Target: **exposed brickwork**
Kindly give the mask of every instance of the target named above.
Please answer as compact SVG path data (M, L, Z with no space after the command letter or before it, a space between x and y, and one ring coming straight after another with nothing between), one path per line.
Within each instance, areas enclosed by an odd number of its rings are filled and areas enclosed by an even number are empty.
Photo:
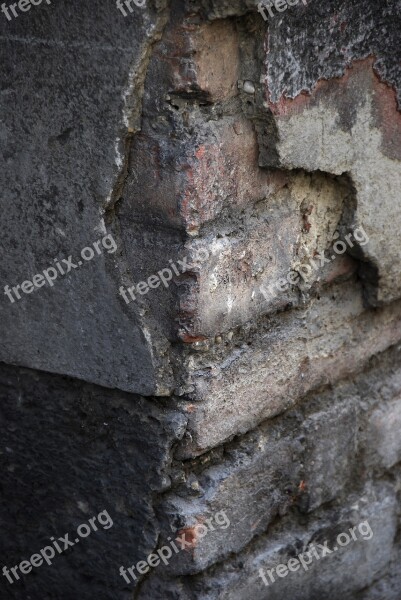
M116 22L105 8L91 45L108 38L107 86L97 70L87 92L105 88L103 104L114 100L108 120L84 107L76 80L71 111L82 115L85 130L103 131L96 143L109 148L92 174L92 156L75 131L54 136L49 115L44 125L52 152L43 151L37 170L45 180L46 167L61 190L69 187L61 174L82 163L73 185L84 185L83 231L111 231L118 242L117 254L58 292L59 303L48 293L19 312L13 304L5 314L9 329L1 355L5 363L0 371L1 419L5 425L4 519L13 522L2 544L15 562L29 552L37 537L31 523L39 521L40 541L78 520L88 498L109 508L115 522L112 537L70 557L10 590L11 598L82 598L154 600L321 600L399 600L401 448L401 262L400 235L401 133L399 59L396 55L396 1L387 0L382 8L369 0L300 2L264 21L255 0L151 2L138 20ZM289 561L313 543L329 541L367 519L375 535L351 544L305 570L290 574L265 587L259 572ZM139 574L129 585L117 572L144 559L176 535L183 536L188 545L166 564ZM185 257L189 266L183 274L172 273L167 285L151 288L126 304L117 291L146 280ZM42 229L74 230L78 218L75 196L57 204L53 189L54 212ZM36 183L31 213L26 209L26 221L35 223L29 257L43 256L44 245L35 228L49 200L38 195ZM224 511L231 525L200 535L198 527ZM15 242L20 226L12 205L5 213L9 227L6 238ZM94 58L86 58L84 47L77 70L85 82ZM18 193L29 207L24 179L17 169ZM56 85L68 89L74 75L64 70ZM57 50L62 42L48 44L56 74ZM346 250L335 255L335 241L348 239ZM28 512L23 496L27 482L32 485ZM48 89L39 84L34 93L47 100ZM16 258L5 262L4 273L13 273ZM71 107L58 108L66 121ZM71 161L66 168L60 143ZM86 29L90 30L90 14L84 13ZM19 498L13 506L14 486Z

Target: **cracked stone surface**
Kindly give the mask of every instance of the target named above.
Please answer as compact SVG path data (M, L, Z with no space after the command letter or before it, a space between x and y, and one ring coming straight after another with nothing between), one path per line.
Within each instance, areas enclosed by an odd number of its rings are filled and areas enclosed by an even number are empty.
M114 520L113 528L93 536L55 562L5 589L14 600L160 600L262 600L289 597L299 600L399 600L401 412L401 231L400 0L329 0L296 2L264 21L255 0L150 0L124 17L113 2L71 3L46 5L10 22L0 16L0 41L3 46L0 135L2 142L2 285L15 286L70 255L76 260L82 250L108 234L117 242L116 252L105 252L54 282L11 304L4 293L1 300L0 399L2 482L2 563L12 567L44 546L52 534L63 535L105 508ZM371 540L359 540L302 573L293 573L265 588L258 572L287 562L314 542L335 544L336 535L367 519L375 532ZM167 565L142 573L128 585L117 570L144 560L177 532L191 543ZM219 511L226 511L231 526L200 536L197 528ZM164 269L173 269L167 285L152 286L149 278ZM127 304L118 290L134 287L137 297ZM348 240L345 252L334 254L337 240ZM186 273L172 272L184 260Z

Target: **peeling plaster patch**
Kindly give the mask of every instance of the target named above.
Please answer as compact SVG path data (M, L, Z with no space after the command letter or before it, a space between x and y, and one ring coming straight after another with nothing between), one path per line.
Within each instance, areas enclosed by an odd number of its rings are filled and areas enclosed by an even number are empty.
M381 82L373 69L374 57L363 60L355 61L343 77L319 81L311 94L303 94L293 99L281 98L276 104L271 105L278 134L275 151L282 169L304 169L310 172L321 171L337 175L347 173L356 191L356 203L355 214L348 217L347 227L363 227L370 242L359 250L359 256L365 264L360 274L365 283L366 300L371 306L391 301L398 297L401 289L400 264L398 242L401 225L398 192L401 186L401 175L396 158L401 157L401 116L397 109L394 90L386 84Z
M266 34L265 49L267 50L266 63L272 102L277 102L282 95L292 99L304 91L310 92L319 80L343 76L347 68L353 61L365 58L371 55L375 56L375 70L388 84L397 88L399 107L401 100L401 92L397 84L401 72L399 55L395 50L399 45L399 8L396 0L388 0L384 3L365 3L363 12L359 2L352 0L338 0L338 2L325 3L318 8L312 1L301 18L277 20L273 19ZM376 25L386 21L385 31Z

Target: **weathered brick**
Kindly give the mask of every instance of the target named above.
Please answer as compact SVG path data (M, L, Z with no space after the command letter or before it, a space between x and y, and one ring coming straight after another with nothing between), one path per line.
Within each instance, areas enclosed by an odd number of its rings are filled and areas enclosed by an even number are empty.
M331 501L348 486L350 481L354 476L356 459L358 422L357 421L357 408L352 398L337 405L333 397L333 403L328 409L312 414L303 425L306 449L303 457L305 494L300 498L301 507L305 510L312 511L322 504Z
M112 531L98 532L65 556L66 562L7 588L13 597L145 598L169 600L275 598L347 600L398 600L400 584L395 567L400 555L396 491L400 489L401 370L399 366L400 319L399 190L401 145L398 0L335 0L282 2L266 25L257 0L148 1L125 18L113 3L99 1L95 22L89 5L70 0L67 11L51 6L6 22L4 74L4 166L5 196L3 245L8 253L1 270L6 280L25 262L40 271L59 253L67 256L88 244L87 233L113 231L119 246L115 256L92 263L58 288L31 295L30 302L6 308L2 359L152 396L154 400L14 368L0 368L5 469L2 484L9 526L3 540L17 563L39 531L48 536L43 514L69 531L68 518L88 513L90 503L109 500L116 516ZM264 589L256 569L275 566L314 542L329 540L363 518L372 519L375 538L340 551L303 573L291 575ZM309 290L300 285L265 298L259 291L329 248L335 227L345 234L356 225L364 226L370 240L308 276ZM126 306L117 289L142 281L204 245L211 254L200 266ZM118 575L118 566L143 559L177 529L192 542L166 569L159 567L130 585ZM201 537L195 527L223 510L231 520L230 526ZM37 434L47 419L51 426L43 440ZM167 402L153 395L177 395Z
M401 394L391 402L382 404L372 412L370 416L366 433L366 444L367 464L386 469L390 468L401 461Z
M177 556L170 564L170 571L180 574L197 572L241 549L256 535L264 531L277 514L283 514L294 501L300 481L302 445L297 438L286 436L280 439L280 432L273 429L256 433L251 440L243 440L239 448L228 452L229 458L197 475L197 480L205 494L199 499L184 500L176 495L169 497L163 507L163 512L166 516L172 530L178 528L183 532L195 531L193 545L190 551ZM227 529L218 528L201 539L196 538L196 525L202 523L220 511L224 511L231 523Z
M265 323L259 322L250 335L242 332L223 344L217 344L207 353L199 352L187 362L187 370L193 374L186 383L195 390L190 396L200 403L192 404L189 416L189 429L192 437L179 451L179 456L190 456L220 443L231 436L255 427L258 422L283 412L309 391L347 376L359 370L371 356L386 349L401 340L401 307L399 302L377 310L365 310L358 283L348 283L332 287L306 308L284 313Z
M288 597L303 600L325 597L336 599L341 597L351 599L355 593L369 585L379 577L389 560L389 549L394 550L394 538L397 528L397 502L394 489L389 484L369 485L358 495L350 496L345 504L330 511L321 511L316 519L309 521L303 526L294 523L289 519L274 526L267 537L262 536L244 550L213 569L187 581L183 579L159 580L150 576L140 591L139 598L163 598L162 589L168 589L172 599L180 597L198 600L242 600L249 598L257 600L281 600ZM364 537L356 530L357 541L351 540L349 544L322 558L314 560L306 572L302 567L295 572L289 572L283 579L275 575L275 582L266 587L258 571L272 569L306 551L311 544L323 544L326 540L329 549L334 550L338 533L349 533L349 529L366 521L369 525L374 536L366 526ZM179 589L183 596L176 596Z
M302 415L290 413L284 423L267 424L258 430L225 448L225 459L214 466L205 469L196 475L196 480L202 491L199 499L184 499L185 489L177 491L166 500L162 512L169 518L165 530L195 531L192 549L171 561L169 571L181 574L203 570L215 562L220 561L231 553L240 551L250 540L264 532L277 515L283 516L292 505L297 504L303 512L309 512L326 502L333 500L349 483L354 476L357 431L356 408L352 401L329 404L330 394L326 408L302 420ZM225 511L231 523L230 527L223 529L216 527L216 531L196 540L196 523L201 524L220 511Z
M185 51L178 56L179 63L173 74L173 92L184 96L198 93L205 102L216 102L226 100L238 93L237 82L239 75L239 40L235 20L224 19L208 23L187 25L185 32L187 36ZM172 50L177 56L177 45L173 36L172 45Z
M300 290L307 291L313 284L333 282L337 278L349 276L357 269L357 263L348 256L336 254L331 246L338 227L349 193L347 186L336 180L318 175L311 176L300 174L289 178L287 185L275 194L237 210L233 206L229 217L223 217L214 224L213 232L185 245L195 258L199 247L210 257L198 266L192 288L188 287L183 295L182 302L193 307L189 314L184 309L179 316L184 335L211 337L238 326L260 315L291 305L299 305L301 301ZM321 267L320 256L328 251L329 263ZM279 287L279 283L284 277L286 288ZM291 273L295 286L287 279ZM217 238L214 233L216 229L220 232Z
M230 569L231 564L222 569L220 577L211 578L203 596L201 591L199 597L226 599L235 591L235 597L239 600L251 597L260 600L267 596L273 600L294 596L299 600L308 600L322 594L336 598L343 594L361 589L374 581L388 561L387 549L392 546L397 524L397 505L394 493L390 486L377 487L360 498L350 499L347 507L342 510L337 518L333 515L325 522L324 516L319 522L311 524L307 535L298 530L284 536L280 535L266 545L264 549L259 544L259 553L248 553L237 558L245 560L243 569ZM267 570L287 562L292 557L305 550L310 543L322 543L327 539L329 548L334 548L336 535L342 532L348 532L350 527L357 525L367 519L374 536L369 540L358 540L332 554L314 562L306 573L302 568L294 573L289 572L285 578L275 577L275 582L266 587L259 575L259 569ZM224 584L224 590L220 588L221 593L216 594L216 585Z
M133 140L130 168L140 175L127 181L125 197L119 212L121 216L144 223L181 228L195 235L202 225L213 220L223 211L246 205L270 196L288 182L287 174L264 171L258 165L258 148L256 134L249 120L240 115L227 115L199 122L199 115L195 109L188 110L185 117L182 111L177 112L168 105L162 108L164 117L151 114L144 122L141 134ZM170 121L174 133L166 138L166 121ZM196 127L196 136L191 134Z

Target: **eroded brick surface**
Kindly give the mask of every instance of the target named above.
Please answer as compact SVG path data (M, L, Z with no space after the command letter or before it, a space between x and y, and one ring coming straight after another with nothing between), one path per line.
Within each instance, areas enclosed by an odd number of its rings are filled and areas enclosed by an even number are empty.
M260 321L247 331L239 343L236 337L222 339L222 343L214 343L211 351L202 352L202 347L187 363L192 372L186 390L198 402L188 416L192 440L188 440L188 449L183 448L180 452L185 456L200 452L225 440L239 431L243 432L253 427L264 418L275 416L294 404L309 391L322 385L327 385L360 369L370 357L397 343L400 338L400 304L395 303L385 308L373 310L364 309L359 284L348 282L327 290L309 306L285 313L274 320ZM236 333L242 337L243 329Z
M116 527L109 539L45 572L25 588L11 588L15 598L70 597L159 600L239 600L292 597L296 600L399 600L399 523L401 388L399 343L401 339L400 214L399 198L401 137L397 2L337 1L299 2L263 21L255 0L150 2L134 16L115 18L100 1L99 25L92 30L92 13L84 8L82 25L57 26L38 17L37 38L20 18L5 43L32 47L26 64L13 49L6 68L7 120L5 242L12 255L1 267L7 277L21 267L21 255L34 271L57 255L88 244L88 235L113 232L119 251L52 295L50 290L6 311L7 330L1 357L6 362L69 375L116 390L7 367L2 370L6 451L5 510L11 533L3 541L16 562L37 538L31 524L39 520L40 535L51 535L49 520L61 533L82 513L82 492L98 504L104 500L116 514ZM288 561L312 542L329 541L366 519L374 531L372 539L357 542L303 571L264 586L258 572ZM180 533L190 544L165 567L159 566L128 585L117 572L120 565L131 566ZM187 271L125 303L117 289L144 281L186 256L191 264ZM198 528L220 511L226 512L231 524L200 537ZM9 84L15 64L18 84L27 63L35 102L27 108L27 87ZM338 257L333 254L334 244L357 229L364 233ZM35 130L30 115L52 105ZM28 511L21 493L32 480ZM9 137L12 124L24 151ZM289 272L303 277L282 285ZM208 257L195 264L200 250ZM13 505L14 486L21 495Z

